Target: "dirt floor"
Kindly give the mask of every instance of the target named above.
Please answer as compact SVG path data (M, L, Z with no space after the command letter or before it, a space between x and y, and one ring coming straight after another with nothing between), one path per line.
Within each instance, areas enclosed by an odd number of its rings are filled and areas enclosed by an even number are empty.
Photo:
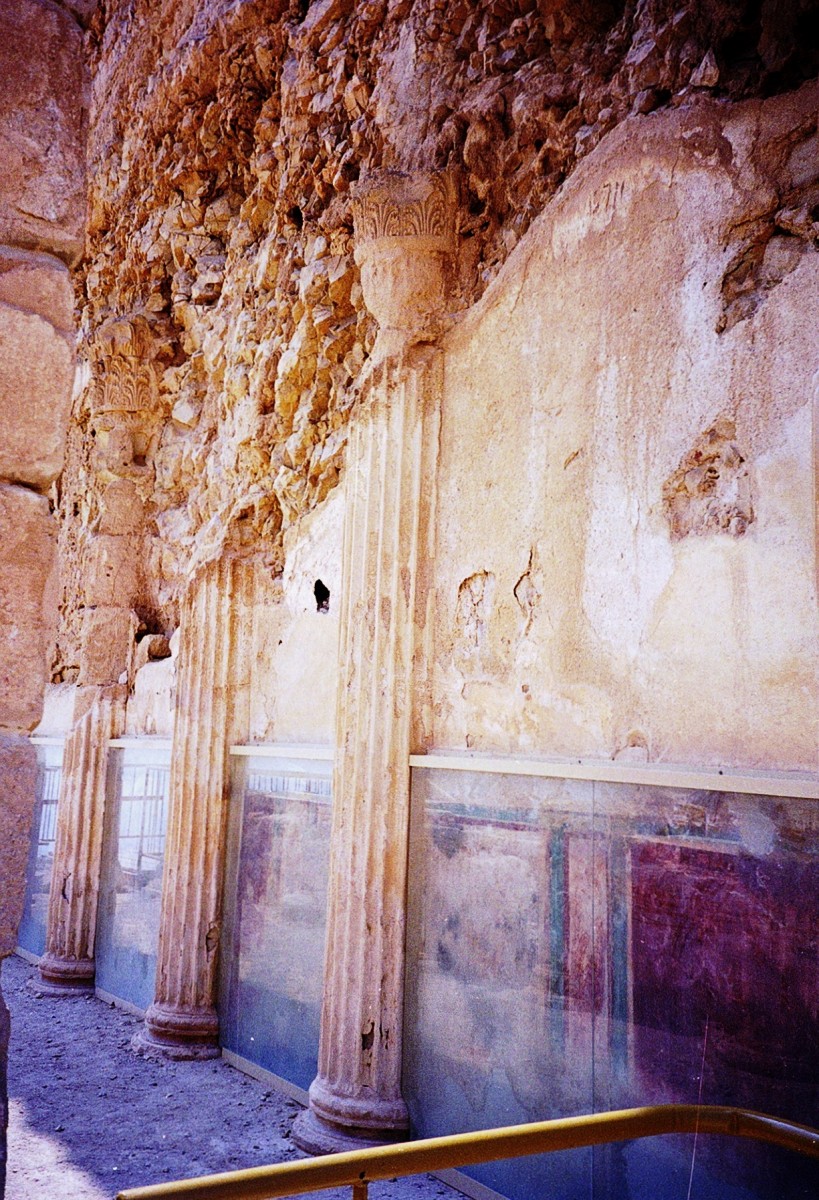
M197 1063L146 1060L129 1048L138 1020L96 998L38 999L26 982L37 977L35 968L15 956L3 962L3 990L13 1019L9 1061L10 1128L7 1200L109 1200L123 1188L304 1157L290 1142L290 1124L300 1105L219 1060ZM460 1194L428 1175L370 1186L371 1200L460 1200ZM310 1195L348 1200L350 1188Z

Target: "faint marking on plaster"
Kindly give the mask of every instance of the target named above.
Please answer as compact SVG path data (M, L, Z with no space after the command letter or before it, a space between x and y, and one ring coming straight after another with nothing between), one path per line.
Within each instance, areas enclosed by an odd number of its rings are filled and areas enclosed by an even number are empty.
M541 592L535 582L533 576L535 572L534 563L534 547L530 552L527 567L515 585L513 591L516 600L524 617L525 623L523 632L524 636L528 634L532 624L536 608L541 598Z
M733 537L742 537L755 518L750 475L745 458L735 441L735 425L730 417L721 417L702 434L663 487L663 507L670 526L672 540L677 541L689 536L716 533L726 533Z
M463 580L459 587L456 611L456 661L460 669L469 674L480 667L487 636L487 628L491 613L495 586L495 577L491 572L479 571Z
M555 223L552 233L552 249L556 257L573 253L583 240L590 234L602 232L616 217L627 213L635 190L632 178L609 179L588 196L582 208L578 205L573 212L570 206Z
M624 743L616 749L613 757L615 761L636 762L645 763L650 760L649 743L646 735L641 729L632 729L626 736Z
M447 859L453 858L465 845L465 837L462 825L456 821L441 818L433 823L432 834L433 842L437 849L443 853Z
M624 198L626 187L624 179L608 181L590 195L586 208L587 215L591 217L601 213L612 216L617 210Z

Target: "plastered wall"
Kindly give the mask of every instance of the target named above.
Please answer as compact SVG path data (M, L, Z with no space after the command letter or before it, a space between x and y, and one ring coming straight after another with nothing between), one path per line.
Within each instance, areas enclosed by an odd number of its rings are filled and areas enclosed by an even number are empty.
M816 87L787 98L732 107L709 103L628 121L588 158L531 229L483 300L450 334L446 349L438 502L434 746L555 756L621 757L714 765L816 770L818 732L814 409L819 355L814 326L819 296L819 258L814 247L777 224L772 212L803 175L815 137ZM771 222L761 248L746 235L766 214Z

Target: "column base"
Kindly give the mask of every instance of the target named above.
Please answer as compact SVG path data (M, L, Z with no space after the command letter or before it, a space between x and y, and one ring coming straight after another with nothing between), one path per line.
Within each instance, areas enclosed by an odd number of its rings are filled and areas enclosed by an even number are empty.
M66 959L47 954L40 959L38 967L41 978L40 982L31 981L32 990L44 996L60 997L92 994L94 990L95 970L95 963L93 959Z
M193 1009L168 1006L154 1003L147 1010L143 1027L132 1039L132 1047L140 1053L167 1057L177 1060L202 1060L220 1057L221 1051L218 1042L218 1016L215 1009Z
M409 1117L403 1100L383 1100L376 1097L356 1098L337 1096L319 1079L315 1079L309 1091L309 1108L297 1116L292 1127L292 1139L299 1148L313 1155L328 1154L389 1144L405 1140L409 1134Z
M408 1133L407 1129L384 1131L377 1137L373 1130L344 1130L337 1126L325 1121L308 1108L296 1117L292 1126L292 1140L301 1150L313 1155L324 1155L375 1147L406 1140Z

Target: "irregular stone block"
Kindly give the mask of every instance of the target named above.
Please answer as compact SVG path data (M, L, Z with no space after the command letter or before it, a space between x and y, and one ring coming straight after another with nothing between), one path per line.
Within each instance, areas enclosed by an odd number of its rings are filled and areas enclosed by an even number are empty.
M64 737L70 732L74 722L74 714L77 689L74 684L68 683L50 684L45 688L42 718L34 731L38 736Z
M105 606L87 610L83 622L83 641L78 682L82 685L104 685L118 682L122 674L128 671L132 658L137 621L130 608Z
M4 799L0 811L0 912L0 959L15 950L18 926L22 915L25 889L25 874L29 848L30 832L35 801L37 766L35 750L27 738L20 736L0 735L0 790Z
M124 535L139 532L143 517L143 503L132 481L125 479L116 479L107 486L100 502L100 533L104 535Z
M85 208L84 180L83 61L81 33L73 17L54 6L30 0L0 0L0 159L4 169L0 175L0 242L50 251L69 262L77 261L82 251Z
M136 548L132 539L115 535L101 534L96 537L91 544L84 580L85 601L90 606L105 606L130 607L136 594L138 563Z
M0 483L0 577L4 581L0 603L0 729L25 730L33 728L41 718L44 691L47 680L47 658L53 630L51 614L56 610L55 584L55 531L47 500L26 489Z
M73 314L74 298L70 274L67 267L52 255L0 246L0 302L40 316L62 333L73 336L74 330Z
M73 353L69 340L40 316L0 303L0 476L44 490L62 470L65 430L69 412L73 371Z

